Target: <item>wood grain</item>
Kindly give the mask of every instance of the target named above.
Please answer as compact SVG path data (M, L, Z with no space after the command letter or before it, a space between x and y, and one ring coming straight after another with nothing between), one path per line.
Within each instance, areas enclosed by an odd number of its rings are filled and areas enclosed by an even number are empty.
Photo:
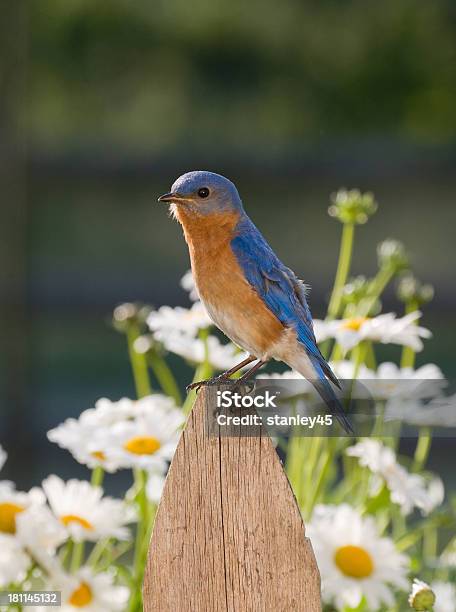
M242 437L235 429L230 437L210 435L206 417L215 405L215 388L205 388L200 392L181 438L169 472L157 516L149 552L144 584L144 612L320 612L320 578L314 555L292 491L277 454L267 434L263 430L258 437Z

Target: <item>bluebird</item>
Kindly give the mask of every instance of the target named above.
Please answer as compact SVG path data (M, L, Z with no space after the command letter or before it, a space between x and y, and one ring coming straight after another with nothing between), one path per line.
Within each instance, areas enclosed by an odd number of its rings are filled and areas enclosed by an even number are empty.
M169 202L172 214L182 226L189 251L194 279L201 300L215 325L236 344L250 355L243 361L214 379L194 383L195 387L229 379L231 375L253 362L257 362L237 382L245 380L271 359L282 361L308 379L347 432L353 431L342 406L331 384L340 388L340 383L318 348L313 329L312 317L306 298L306 285L288 268L279 259L246 213L235 185L225 177L209 171L193 171L180 176L172 185L171 192L161 196L158 202Z

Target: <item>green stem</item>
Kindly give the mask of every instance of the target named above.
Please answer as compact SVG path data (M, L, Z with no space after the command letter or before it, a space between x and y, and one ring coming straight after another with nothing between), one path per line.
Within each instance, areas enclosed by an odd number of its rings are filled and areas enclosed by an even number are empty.
M371 435L372 438L380 438L383 436L384 428L384 419L386 406L384 400L377 400L375 407L375 414L377 414L377 407L379 407L377 419L376 419Z
M285 465L286 472L291 485L297 499L297 485L300 476L299 471L299 463L298 458L300 454L300 448L304 438L298 434L298 427L294 427L291 435L289 439L288 444Z
M84 542L82 541L80 542L75 542L74 544L71 562L70 569L71 573L75 573L79 568L83 559L84 553Z
M405 534L400 538L396 542L396 547L399 552L403 552L407 550L416 544L422 536L422 532L416 530L415 531L409 532Z
M400 364L401 368L414 368L415 365L416 355L415 351L409 346L404 346L402 352ZM417 310L418 310L418 303L414 300L410 300L406 305L405 314L408 314ZM416 320L416 325L418 322Z
M353 357L352 361L354 362L353 381L357 379L361 366L365 363L367 352L367 344L365 341L361 341L353 350Z
M110 569L120 557L124 556L131 548L131 542L125 541L113 546L106 547L104 551L103 551L105 558L100 558L97 564L97 573L105 571ZM127 566L120 566L116 564L116 569L121 571L121 576L131 587L135 588L135 584Z
M377 363L376 359L375 352L372 341L365 341L367 350L365 362L367 367L372 370L375 371L377 368Z
M155 504L150 504L149 515L148 522L145 527L145 534L143 539L142 554L142 563L144 567L146 562L146 561L152 533L156 515L157 507Z
M304 498L308 490L308 479L307 474L310 469L311 459L309 456L309 450L310 438L303 435L300 427L294 427L292 436L289 442L286 459L286 470L291 486L296 498L299 508L303 507Z
M165 394L173 398L179 407L182 403L182 398L176 381L171 370L163 357L153 350L148 355L149 362L161 388Z
M133 571L135 589L132 594L129 604L129 612L134 612L142 610L142 596L141 589L145 566L143 556L143 550L146 527L148 520L148 503L145 489L147 481L147 475L144 470L139 469L135 469L134 473L136 493L136 501L138 506L139 514L136 534Z
M69 567L69 561L72 556L73 551L74 543L72 539L69 539L63 547L59 553L59 559L62 566L63 567Z
M95 567L103 554L106 548L110 547L111 540L110 538L106 538L108 539L99 540L93 548L87 560L87 565L91 566L95 568Z
M146 396L151 393L151 387L147 367L147 362L145 356L137 352L134 348L134 343L140 334L138 326L132 322L128 327L127 334L128 350L137 394L138 398Z
M101 486L103 482L104 476L104 471L102 467L98 466L92 470L91 483L92 486Z
M352 379L351 378L349 391L344 400L345 408L346 411L349 412L351 407L353 396L355 389L356 383L359 373L361 367L365 362L367 351L367 345L366 341L364 341L355 346L352 352L352 360L354 364Z
M137 534L135 552L134 567L135 575L137 576L143 571L140 565L141 561L141 555L140 555L143 542L145 523L147 519L147 506L148 506L145 488L147 477L143 470L137 469L135 472L135 481L137 492L136 498L138 503L139 511L139 519L137 527Z
M196 368L192 382L209 379L213 374L213 369L209 359L209 352L207 339L209 334L208 330L201 330L199 334L200 339L204 342L205 350L205 357L203 362ZM189 415L197 395L197 391L192 389L188 394L182 409L185 415Z
M414 350L408 346L404 346L402 350L400 365L401 368L414 368L416 355Z
M361 302L359 316L368 316L370 312L377 300L381 295L386 287L393 277L395 273L394 269L388 266L380 269L372 282L369 293L363 301Z
M327 481L327 477L333 464L334 456L334 442L331 438L326 439L327 443L326 449L322 453L320 458L318 476L314 488L313 495L308 497L305 505L304 518L309 518L311 515L314 507Z
M423 557L429 564L436 559L437 555L438 543L438 535L437 530L434 525L425 530L423 536Z
M301 481L303 477L302 468L303 467L300 458L302 454L307 455L307 450L301 448L308 443L308 439L303 437L300 426L294 426L291 431L288 440L286 449L285 468L288 478L296 499L299 505L300 487ZM296 403L292 400L292 414L296 416ZM305 469L307 464L303 464Z
M421 427L420 430L416 447L414 457L413 467L413 471L417 472L421 471L424 467L428 458L432 442L432 437L431 428L427 427Z
M142 554L142 548L144 543L145 527L147 523L148 513L148 505L146 491L147 475L144 470L139 469L135 469L134 474L136 489L136 500L138 504L139 512L139 517L137 527L135 546L134 565L134 576L135 588L132 593L129 603L129 612L139 612L142 608L142 590L141 590L145 564ZM135 352L134 343L136 339L140 334L139 327L135 324L130 324L127 333L128 348L136 390L138 398L146 396L151 393L151 388L147 366L146 355Z
M328 308L328 319L333 319L337 317L339 313L342 301L343 290L349 273L352 255L354 238L354 224L350 223L345 223L343 227L336 275L332 292Z
M334 362L339 361L343 358L344 354L344 353L341 346L336 342L333 347L333 349L329 359L329 361Z

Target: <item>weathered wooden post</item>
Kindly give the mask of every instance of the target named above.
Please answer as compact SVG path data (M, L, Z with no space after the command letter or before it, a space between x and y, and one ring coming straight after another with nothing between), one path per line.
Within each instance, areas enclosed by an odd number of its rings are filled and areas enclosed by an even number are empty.
M270 438L263 429L257 437L209 435L206 412L215 408L215 389L210 387L201 389L180 441L168 475L164 492L159 508L149 552L144 584L144 612L321 612L319 572L309 540L305 536L305 528L291 488Z

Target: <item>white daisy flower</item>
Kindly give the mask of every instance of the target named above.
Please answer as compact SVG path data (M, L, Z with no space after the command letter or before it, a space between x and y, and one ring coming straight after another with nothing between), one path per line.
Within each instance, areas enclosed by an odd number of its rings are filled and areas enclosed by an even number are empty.
M8 481L0 481L0 534L16 534L16 519L18 515L33 505L43 505L45 502L45 497L41 489L34 487L28 493L16 491L14 484Z
M189 269L184 275L181 279L180 284L183 289L189 293L189 297L191 301L195 301L199 300L199 295L196 287L191 269Z
M117 471L117 462L112 460L102 449L106 446L106 438L108 437L109 427L101 425L97 427L84 425L80 420L72 419L68 419L56 428L48 432L48 436L49 440L58 444L60 448L68 450L79 463L86 466L90 469L101 467L106 471L111 473Z
M425 515L430 514L432 511L443 503L445 498L445 488L443 482L439 476L433 476L428 483L427 494L427 501L425 501L423 505L422 510Z
M365 596L368 609L372 612L379 609L383 603L390 607L395 603L391 586L406 590L408 586L407 573L408 558L397 552L391 539L379 535L376 525L372 517L363 517L347 504L337 506L316 506L313 516L307 527L307 534L312 542L322 579L322 592L324 600L335 605L338 610L342 610L346 607L357 608Z
M178 333L169 333L163 334L159 332L160 338L167 350L178 355L191 362L197 364L204 363L206 356L206 345L204 341L198 338L196 339L192 338L187 335ZM248 353L240 352L234 344L230 343L222 345L216 336L209 336L206 341L209 362L215 369L224 371L232 367L240 362L248 356Z
M119 539L127 539L130 535L130 531L125 525L135 520L135 511L121 500L117 500L110 497L103 497L103 488L92 486L89 482L72 479L66 483L54 474L43 481L43 488L47 496L50 507L57 518L66 529L69 536L76 541L88 540L93 541L106 537L115 537Z
M423 514L429 514L434 508L442 503L444 496L443 483L437 478L432 479L428 487L424 477L418 474L411 474L397 462L395 451L376 440L370 439L365 439L346 449L346 455L358 458L360 465L369 468L372 473L382 478L390 492L391 501L399 505L403 514L407 515L416 507L420 509ZM374 481L374 485L379 483Z
M444 490L442 481L436 478L431 481L429 487L426 486L426 481L420 474L411 474L401 465L397 463L384 470L383 476L391 495L391 500L399 505L403 514L408 515L415 507L419 509L423 515L428 515L434 508L442 503L444 498Z
M350 383L350 395L354 398L373 398L377 400L393 400L387 411L387 419L391 420L392 410L399 405L399 413L397 418L401 417L402 412L401 407L403 401L408 402L413 398L429 398L439 395L447 383L441 370L435 364L427 364L417 369L409 368L401 368L391 362L381 363L375 372L362 364L358 366L351 360L342 360L329 363L330 367L340 381L353 381L356 377L356 385L352 387ZM264 373L258 375L257 379L288 380L300 379L304 380L300 374L291 370L281 373L268 374ZM309 392L313 393L313 388L309 383ZM412 411L408 407L406 411Z
M4 588L13 583L20 583L25 579L27 571L31 564L31 559L23 550L17 539L13 536L0 533L0 588Z
M358 377L374 398L380 400L387 400L393 398L406 397L407 399L416 398L429 398L438 395L447 384L442 372L439 367L433 364L429 364L422 366L416 370L408 367L402 368L391 362L385 362L380 364L376 372L372 372L371 370L363 369L362 375Z
M435 581L430 585L435 595L436 599L434 606L434 612L456 612L456 586L453 584L440 581Z
M411 347L416 352L421 351L423 347L422 338L429 338L432 334L428 329L414 324L421 317L421 312L417 311L400 318L393 313L382 314L374 318L362 317L355 317L347 319L330 321L314 320L314 329L317 341L321 342L329 338L334 338L346 353L364 340L369 340L385 344L397 344Z
M61 591L61 605L59 609L63 612L75 612L79 611L90 612L123 612L126 608L129 596L129 589L124 586L114 585L112 573L102 573L94 574L90 568L84 566L74 575L67 575L62 569L56 568L50 577L47 589ZM48 607L29 607L30 612L48 612Z
M135 401L124 397L116 403L104 398L96 402L95 408L84 411L77 420L70 418L56 428L48 432L48 438L63 448L69 450L78 462L92 469L100 467L109 472L114 472L121 467L117 458L112 457L107 451L109 447L112 427L117 423L131 422L135 419L148 414L152 415L158 411L159 415L170 413L183 419L182 413L177 409L173 399L161 394L153 394Z
M5 463L7 458L7 454L6 452L0 444L0 471L3 467L4 463Z
M443 427L456 427L456 394L446 397L436 397L427 402L420 398L414 399L409 399L402 397L390 399L386 404L385 413L385 420L400 420L416 426Z
M354 379L362 380L373 377L376 374L362 363L358 368L352 360L341 360L339 361L332 361L328 363L339 380L345 380L350 381Z
M113 401L107 398L101 398L95 403L95 407L86 410L81 413L78 420L84 425L88 426L97 427L101 425L111 425L117 422L133 418L136 416L136 401L125 397L117 401Z
M172 333L181 333L194 338L201 329L205 329L213 325L212 321L209 317L201 301L197 301L189 309L178 306L174 308L167 306L160 307L158 311L151 312L147 319L147 323L150 329L159 341L163 334Z
M371 439L365 439L346 449L345 451L348 456L357 457L361 466L369 468L372 472L377 473L385 471L391 465L396 463L396 457L395 453L391 448L387 447L377 440Z
M118 468L130 468L137 467L151 471L162 471L166 469L168 463L173 457L180 435L179 429L185 420L182 412L175 408L171 410L155 408L152 413L142 414L132 421L120 422L116 424L111 428L105 444L100 450Z
M408 599L410 607L417 611L434 610L435 595L431 588L427 583L415 578L412 585L412 589Z
M68 531L46 505L33 505L16 516L16 536L19 542L28 550L34 554L37 550L40 554L43 551L48 554L53 554L58 547L68 538Z
M54 554L56 550L68 537L68 532L62 524L54 515L46 505L32 506L16 516L16 537L22 545L34 554L37 551L44 551L49 554Z

